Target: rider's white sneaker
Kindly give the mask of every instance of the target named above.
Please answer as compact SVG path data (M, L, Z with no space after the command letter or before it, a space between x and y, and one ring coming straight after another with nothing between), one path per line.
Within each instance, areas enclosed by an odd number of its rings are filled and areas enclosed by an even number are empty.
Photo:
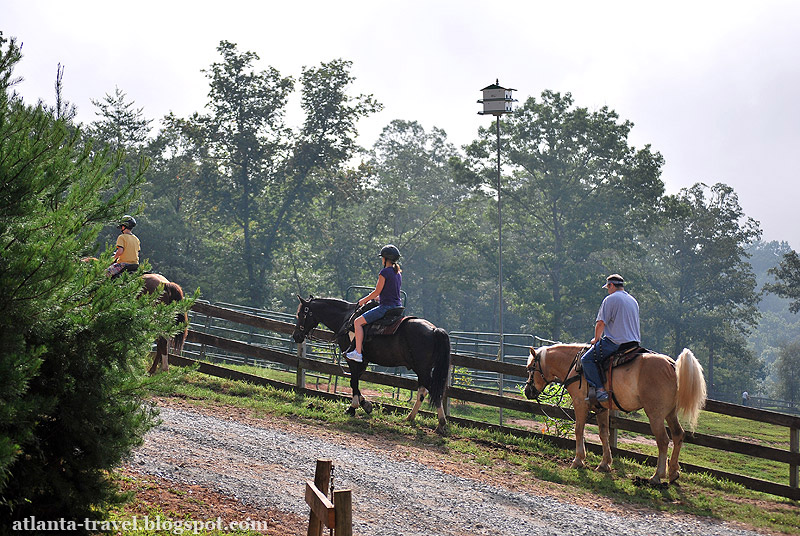
M356 362L363 362L363 355L355 350L352 351L346 354L346 358L349 360Z

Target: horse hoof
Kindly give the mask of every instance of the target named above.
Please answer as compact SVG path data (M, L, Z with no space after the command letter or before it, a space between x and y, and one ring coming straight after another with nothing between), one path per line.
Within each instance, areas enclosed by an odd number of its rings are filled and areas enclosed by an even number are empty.
M575 469L580 469L585 468L585 463L582 461L575 459L572 463L570 467L570 468Z
M605 464L601 464L596 467L596 471L599 472L610 473L611 471L610 467Z
M669 484L673 484L674 483L679 479L680 473L681 472L677 472L674 474L669 476Z
M435 433L443 436L447 434L446 426L442 425L440 425L435 429Z
M360 406L364 409L367 414L371 414L373 410L373 405L370 401L364 400L360 401Z
M354 417L356 413L356 408L355 408L351 406L346 410L346 412L349 416Z

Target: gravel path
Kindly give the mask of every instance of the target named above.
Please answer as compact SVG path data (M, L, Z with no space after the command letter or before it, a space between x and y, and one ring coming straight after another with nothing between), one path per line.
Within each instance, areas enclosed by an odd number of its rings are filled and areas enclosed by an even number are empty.
M304 500L305 481L312 480L317 458L332 458L334 465L334 482L336 489L353 489L354 533L360 535L437 536L454 535L547 535L569 536L589 534L606 535L687 535L754 536L758 533L688 516L633 513L624 516L567 503L550 497L488 484L480 480L451 474L403 456L400 445L389 443L385 450L376 450L364 442L332 432L321 436L271 428L268 423L257 425L176 407L162 407L161 412L162 424L146 436L144 445L135 452L131 465L140 472L187 484L200 484L248 505L307 516L309 510Z

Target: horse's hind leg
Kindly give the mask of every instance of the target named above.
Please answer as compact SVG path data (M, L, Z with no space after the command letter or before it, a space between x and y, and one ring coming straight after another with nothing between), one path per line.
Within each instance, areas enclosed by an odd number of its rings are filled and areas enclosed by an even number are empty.
M674 412L667 416L667 422L669 426L672 437L673 447L672 453L669 461L668 472L668 482L671 483L675 482L680 476L680 466L678 460L679 455L685 435L685 432L677 418L675 412Z
M658 449L658 458L656 470L649 480L650 484L660 484L662 480L666 477L666 468L667 454L669 443L669 439L664 422L665 417L661 414L657 415L648 415L652 432L656 441Z
M421 385L418 389L417 398L413 407L410 413L406 419L409 422L414 422L414 421L424 399L428 392L426 388Z

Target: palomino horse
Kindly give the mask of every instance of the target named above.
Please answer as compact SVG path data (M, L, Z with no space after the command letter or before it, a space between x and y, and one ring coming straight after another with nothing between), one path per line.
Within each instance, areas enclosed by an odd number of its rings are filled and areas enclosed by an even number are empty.
M608 409L621 409L626 412L644 409L657 443L659 455L656 470L649 480L651 484L659 484L667 475L666 463L669 437L663 421L668 422L673 442L672 456L669 461L668 481L672 483L679 477L680 469L678 458L685 434L677 416L679 412L688 423L690 429L694 429L700 411L704 406L706 398L706 387L701 365L690 350L684 349L676 361L667 356L655 353L644 353L629 363L613 369L613 385L606 384L606 389L614 395L603 406ZM556 382L564 384L572 399L575 415L576 455L570 467L577 468L585 467L584 427L591 409L587 400L587 382L576 371L577 358L587 349L587 345L569 344L557 344L536 349L531 348L527 365L528 379L524 392L527 398L534 400L549 383ZM609 410L596 412L604 456L596 470L609 473L612 461L609 443Z
M358 387L359 379L370 363L388 367L403 366L417 373L419 386L416 402L406 420L413 422L426 394L430 392L430 405L437 408L438 416L437 432L442 434L446 425L446 419L442 403L449 373L450 359L450 341L447 332L422 319L412 318L405 321L394 335L380 336L364 342L362 363L348 361L351 374L352 402L348 411L352 416L360 405L370 414L373 405L364 398ZM295 342L301 343L318 324L322 323L337 334L337 342L341 351L347 350L351 342L345 326L357 308L357 304L335 299L310 298L305 300L298 296L300 302L297 313L297 322L293 335Z
M177 313L176 318L176 324L186 324L186 327L172 338L159 337L156 342L156 351L153 363L148 371L151 375L159 370L168 370L168 353L171 342L173 348L177 353L181 353L188 331L188 315L184 313ZM168 304L183 300L184 296L183 290L177 283L171 282L161 274L147 273L142 276L144 280L144 292L152 294L158 291L159 287L163 286L159 301L164 304Z

